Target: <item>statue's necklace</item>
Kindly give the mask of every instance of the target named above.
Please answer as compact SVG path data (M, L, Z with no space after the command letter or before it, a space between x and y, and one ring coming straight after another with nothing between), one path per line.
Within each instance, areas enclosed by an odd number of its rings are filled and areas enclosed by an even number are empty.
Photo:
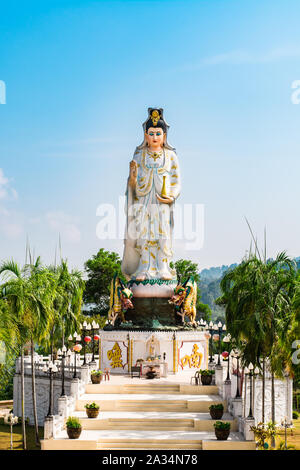
M160 158L161 154L162 156L163 151L162 149L159 153L155 152L151 153L153 152L148 151L149 158L153 158L153 159L155 163L157 159Z

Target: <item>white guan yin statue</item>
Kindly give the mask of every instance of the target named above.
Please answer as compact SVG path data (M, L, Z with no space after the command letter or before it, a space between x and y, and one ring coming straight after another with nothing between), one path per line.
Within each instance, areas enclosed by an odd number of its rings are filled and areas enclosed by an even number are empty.
M173 209L175 201L179 195L181 190L179 163L175 150L167 142L168 125L163 116L163 108L148 108L148 118L143 125L144 131L144 142L136 148L133 158L130 164L130 169L127 187L126 209L127 217L124 251L122 263L122 271L128 280L137 281L157 280L162 281L176 281L176 271L169 266L173 256L172 243L173 221Z

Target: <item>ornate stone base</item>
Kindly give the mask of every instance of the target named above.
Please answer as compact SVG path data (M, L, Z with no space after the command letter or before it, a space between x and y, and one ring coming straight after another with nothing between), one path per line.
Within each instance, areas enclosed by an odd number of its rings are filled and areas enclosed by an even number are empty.
M153 279L151 280L139 281L133 280L129 281L128 286L133 293L132 301L134 308L128 309L125 315L126 323L121 323L121 319L117 318L114 325L106 325L103 329L107 331L119 329L124 330L147 330L145 331L162 330L194 329L188 322L188 317L185 324L182 323L182 318L176 312L174 306L168 302L174 293L174 290L177 284L177 280L168 280Z
M165 329L171 327L175 327L181 324L181 318L177 315L177 319L173 304L169 304L168 298L146 298L135 297L137 298L133 298L134 309L128 310L126 314L126 320L132 322L135 327L146 330L153 329Z

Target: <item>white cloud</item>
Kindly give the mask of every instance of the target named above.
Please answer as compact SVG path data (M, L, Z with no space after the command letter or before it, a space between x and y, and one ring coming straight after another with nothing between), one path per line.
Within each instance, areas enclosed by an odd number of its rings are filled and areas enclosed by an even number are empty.
M277 61L283 59L293 58L300 57L300 49L295 47L290 48L278 48L270 50L264 53L253 53L248 51L242 50L236 50L213 56L209 58L204 59L203 62L204 65L215 65L224 63L229 64L241 64L246 63L250 64L259 63L265 63Z
M3 207L0 206L0 215L6 216L10 215L9 214L8 210Z
M0 200L6 199L10 197L14 199L17 199L17 193L15 189L11 187L9 179L6 177L5 176L2 168L0 168Z
M0 206L0 233L6 237L10 239L17 239L23 232L23 225L21 221L19 216L8 211L6 207L4 207L3 202ZM0 201L5 201L12 199L17 199L17 193L15 189L10 185L10 180L5 176L2 168L0 168Z
M81 239L81 233L79 229L76 224L77 220L73 217L66 214L62 211L55 211L51 212L48 212L45 216L48 225L50 229L61 235L62 239L68 242L75 243L79 243Z
M209 57L200 59L196 62L184 65L175 70L179 71L190 71L202 69L204 67L226 64L230 65L249 64L260 64L276 62L277 61L300 57L300 48L294 47L288 47L276 48L263 52L253 52L241 49L229 51L211 56Z
M6 237L15 239L19 238L19 236L23 234L23 228L22 224L17 221L9 220L7 215L7 217L1 218L0 223L0 230Z
M0 186L4 186L8 183L8 179L4 176L4 173L1 167L0 170Z

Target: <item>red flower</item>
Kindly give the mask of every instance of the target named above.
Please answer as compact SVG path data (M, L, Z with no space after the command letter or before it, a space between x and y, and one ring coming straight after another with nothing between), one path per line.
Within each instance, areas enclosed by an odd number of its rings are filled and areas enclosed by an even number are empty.
M94 335L94 340L97 341L101 338L100 337L99 335Z
M84 339L85 342L87 343L91 342L91 337L89 336L85 336Z

